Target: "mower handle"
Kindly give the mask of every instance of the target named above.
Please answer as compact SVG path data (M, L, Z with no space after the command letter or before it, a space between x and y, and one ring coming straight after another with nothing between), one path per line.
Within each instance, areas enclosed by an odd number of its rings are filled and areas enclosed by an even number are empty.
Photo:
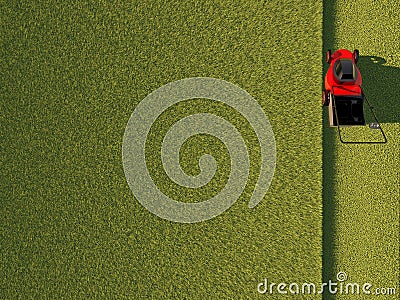
M344 141L341 134L339 121L337 112L336 107L335 97L333 91L334 87L332 87L332 92L331 96L332 106L335 112L336 121L338 130L338 132L341 143L348 144L380 144L387 143L387 139L385 134L379 121L378 120L374 110L374 107L372 106L364 93L363 89L360 87L362 95L362 96L366 101L370 110L373 115L376 122L377 123L382 135L384 139L384 141Z

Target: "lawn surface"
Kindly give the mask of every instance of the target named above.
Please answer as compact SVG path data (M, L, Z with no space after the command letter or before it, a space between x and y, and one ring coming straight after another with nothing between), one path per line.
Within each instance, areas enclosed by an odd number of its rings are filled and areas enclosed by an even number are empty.
M398 93L398 83L400 79L400 57L399 50L400 37L395 25L400 22L400 1L377 1L367 0L345 1L324 1L324 49L359 49L361 57L358 64L363 78L364 91L375 108L376 113L388 138L388 143L381 145L345 145L340 143L335 132L328 128L324 128L324 146L334 142L334 148L324 152L324 221L324 273L325 281L331 278L335 279L338 272L343 271L347 273L349 282L363 283L368 282L372 284L371 292L375 293L375 288L382 288L396 287L397 295L381 295L372 298L377 299L397 299L400 275L399 256L399 174L400 164L399 155L400 115ZM345 131L348 139L375 140L379 139L378 131L373 133L367 128L355 131L351 127ZM338 295L335 299L361 299L354 295Z
M199 3L187 1L145 1L140 3L100 1L97 5L81 1L57 2L10 1L1 4L1 44L2 72L0 92L1 100L1 213L0 228L1 250L1 298L86 298L219 299L258 298L257 284L265 278L275 282L320 282L322 246L322 120L320 108L322 26L322 3L293 0L289 1L242 1L203 1ZM121 159L122 139L126 123L135 107L146 95L168 82L195 76L214 77L232 82L249 92L260 104L271 122L275 135L277 151L277 166L272 184L263 201L254 209L248 209L247 203L256 179L257 161L257 145L251 130L238 114L214 103L205 104L201 99L178 105L162 116L165 123L157 123L149 138L147 155L156 157L159 141L157 134L177 116L208 109L237 125L254 152L249 183L240 199L225 213L207 222L192 224L173 223L152 215L135 200L125 181ZM211 151L222 164L228 162L226 150L206 146L218 143L208 136L201 136L185 145L181 162L188 173L196 174L197 162L190 155ZM190 195L197 201L221 188L228 168L222 166L215 186ZM175 194L170 182L160 179L158 185L163 191ZM149 163L149 169L162 178L162 170L157 171L156 158Z
M0 220L1 260L0 275L2 299L31 298L253 299L268 297L257 293L257 284L265 278L273 282L318 282L336 279L337 271L347 272L349 282L370 282L374 287L399 287L399 124L398 85L400 75L399 36L396 25L400 22L398 1L324 1L324 15L321 2L291 1L203 1L199 4L191 1L146 1L139 3L101 1L96 4L80 1L60 3L56 2L10 1L1 4L1 51L2 65L0 90L1 132L1 203ZM276 139L277 163L273 182L263 201L252 210L247 205L256 182L260 150L252 129L239 113L217 102L197 98L171 107L155 123L149 136L146 151L149 169L160 190L177 200L195 202L214 195L225 185L229 170L229 156L225 147L212 136L201 135L187 141L181 149L181 165L188 174L198 174L198 156L211 153L219 163L217 174L210 184L195 190L182 188L171 181L161 167L160 150L163 136L171 125L182 117L199 112L211 112L223 117L236 126L248 145L251 158L250 177L244 193L230 209L212 220L194 224L173 223L156 217L135 200L126 182L121 161L122 138L127 121L138 103L147 95L167 82L198 76L223 79L242 87L257 100L270 120ZM321 49L358 48L361 55L359 67L363 76L365 92L375 107L389 141L384 145L341 145L334 129L326 128L320 109L321 71ZM357 132L357 138L376 138L369 133ZM359 299L355 296L340 295L337 299ZM391 299L386 295L375 299Z

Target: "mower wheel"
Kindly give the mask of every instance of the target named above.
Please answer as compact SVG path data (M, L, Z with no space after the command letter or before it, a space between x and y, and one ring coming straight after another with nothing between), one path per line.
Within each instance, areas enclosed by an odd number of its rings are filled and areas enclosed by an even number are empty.
M328 91L324 90L323 89L322 98L322 105L324 106L328 106L330 101L330 95Z
M355 63L357 64L359 57L359 50L355 49L353 52L353 58Z
M331 61L331 53L332 55L330 48L326 53L326 62L329 64Z

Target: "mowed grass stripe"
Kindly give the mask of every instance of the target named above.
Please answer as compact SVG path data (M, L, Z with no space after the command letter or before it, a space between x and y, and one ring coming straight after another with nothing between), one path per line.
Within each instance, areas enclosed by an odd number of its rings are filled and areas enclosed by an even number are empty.
M320 95L321 4L297 1L240 2L234 1L193 3L188 1L147 1L137 4L112 4L104 1L94 6L81 2L74 4L57 4L53 1L40 4L2 4L4 20L2 52L5 62L1 89L4 139L1 222L2 271L3 298L13 298L18 296L60 298L113 297L119 298L190 299L258 298L257 284L267 278L273 281L319 282L321 278L321 179L322 161ZM194 76L214 77L229 81L248 91L261 104L273 127L277 145L277 169L270 189L261 204L251 211L247 206L254 182L250 182L241 198L225 213L212 220L196 224L171 223L152 215L135 200L125 181L121 160L122 135L129 116L140 100L153 90L171 81ZM190 160L190 153L200 153L196 142L184 146L183 162L189 173L196 173L196 163ZM252 142L251 132L243 125L242 134ZM240 118L224 110L220 113L228 118ZM206 147L210 140L200 138L200 144Z
M388 137L388 143L383 145L342 145L335 136L335 173L330 182L333 186L334 194L333 198L335 210L331 212L335 224L333 272L345 271L349 277L347 281L362 284L367 281L372 284L371 292L380 287L394 287L398 290L399 282L399 144L400 123L397 90L400 77L400 58L398 50L399 38L393 26L400 21L399 9L400 1L388 2L363 1L359 0L350 2L344 1L335 1L334 24L329 25L335 27L334 48L359 49L361 55L359 66L363 79L363 86L366 94L372 103ZM367 129L365 135L359 130L357 136L348 134L349 138L366 139L375 139L379 137L377 133L371 135ZM337 295L335 299L357 299L356 295ZM395 295L379 295L375 299L397 299Z
M163 227L175 233L164 238L162 252L148 244L137 244L137 249L151 254L144 259L138 269L138 277L143 286L142 294L163 297L166 292L148 291L145 287L149 279L157 287L172 286L177 290L169 291L170 295L205 295L206 291L216 297L257 297L256 284L264 278L301 281L308 277L320 282L321 231L320 227L321 203L320 199L321 171L318 160L321 156L320 136L321 130L317 88L320 81L318 65L320 57L313 45L318 45L320 33L319 15L300 16L303 10L312 11L310 7L298 3L284 7L271 3L265 6L242 3L216 6L206 2L198 6L182 6L180 11L174 5L149 7L144 5L141 10L143 16L158 15L157 24L147 17L140 20L139 70L139 100L156 88L170 81L192 76L206 76L224 79L237 84L252 94L264 108L273 126L277 138L278 160L274 182L263 203L252 212L245 207L252 190L247 190L243 197L228 211L217 218L201 224L168 224L157 218L150 217L147 224L156 231ZM145 270L154 270L154 279L144 278L139 275ZM152 234L145 230L136 230L135 237ZM177 16L183 11L192 11L185 17ZM229 114L213 110L229 119ZM315 80L304 79L305 73ZM156 262L151 256L161 257ZM160 16L161 10L165 10L165 15ZM198 153L194 144L192 151ZM307 49L306 53L297 49Z

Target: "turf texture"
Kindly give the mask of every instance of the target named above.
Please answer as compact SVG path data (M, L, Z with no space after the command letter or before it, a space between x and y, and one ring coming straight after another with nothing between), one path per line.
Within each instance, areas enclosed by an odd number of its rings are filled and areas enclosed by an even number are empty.
M1 83L1 223L0 227L2 298L87 298L98 297L170 299L174 298L207 299L258 298L256 284L266 278L272 281L297 282L334 279L338 271L345 271L351 281L372 283L374 287L398 287L399 269L399 142L399 110L396 90L399 77L399 36L396 31L400 11L398 1L324 1L324 28L322 37L322 4L297 1L239 2L146 1L142 3L101 2L9 2L1 4L1 55L3 59ZM273 182L263 202L252 211L246 207L256 180L259 149L252 130L239 114L220 104L198 99L179 104L162 115L150 133L147 151L149 167L161 190L182 201L199 201L218 192L224 184L229 170L229 156L223 146L211 136L198 136L188 141L182 149L182 166L189 175L198 173L197 157L205 152L214 155L220 168L210 185L198 190L185 190L172 184L160 168L159 147L163 133L176 119L195 112L211 111L224 117L237 127L245 138L252 156L250 179L242 196L227 212L209 221L196 224L178 224L163 220L151 214L136 201L126 184L121 163L121 147L124 128L133 109L148 93L171 81L193 76L204 76L225 79L245 89L259 101L274 129L278 153L277 167ZM384 146L342 146L331 128L322 129L319 103L321 80L321 39L325 48L359 48L361 55L359 65L364 81L365 92L374 105L389 140ZM337 299L356 299L354 295L337 295ZM357 138L371 138L370 134L357 133ZM320 220L324 199L324 221ZM322 132L324 153L322 161Z
M257 293L257 284L265 278L279 282L321 281L322 157L320 99L321 74L320 69L322 3L293 0L289 1L205 1L85 2L81 1L57 2L10 1L1 5L1 55L2 59L1 100L2 179L1 184L1 297L9 299L21 297L39 298L223 299L264 297ZM221 106L214 107L216 113L237 124L254 152L249 182L241 198L225 213L210 221L193 224L172 223L152 215L135 200L126 183L121 162L122 135L129 117L135 107L148 93L171 81L193 76L206 76L227 80L246 90L259 102L272 124L277 144L277 166L273 182L263 201L254 210L247 207L257 168L257 145L250 129L237 114ZM219 145L211 137L201 136L183 146L182 164L188 173L196 174L197 162L191 157L206 151L212 151L222 164L227 162L227 152L207 145ZM178 115L207 106L198 99L184 106L171 107L172 114L163 116L168 124ZM214 189L203 190L190 196L211 195L222 186L227 169L222 165ZM157 136L149 137L149 156L157 152ZM159 179L160 188L167 192L170 185ZM148 165L157 174L157 160Z
M324 254L324 273L325 281L329 278L334 278L339 271L346 272L348 276L347 282L356 282L360 284L367 282L372 284L371 291L374 299L397 299L399 283L399 170L399 151L400 115L397 92L400 76L399 35L395 27L400 20L400 1L381 1L359 0L350 2L344 1L324 1L324 50L344 48L352 50L359 49L361 56L358 65L363 78L363 86L365 93L372 104L385 132L388 137L388 143L377 145L344 145L338 140L336 132L324 127L324 145L333 145L332 149L324 152ZM369 128L358 129L348 128L345 133L348 140L379 140L379 131L372 132ZM396 288L396 295L377 295L377 288ZM334 299L362 299L355 295L337 295Z

